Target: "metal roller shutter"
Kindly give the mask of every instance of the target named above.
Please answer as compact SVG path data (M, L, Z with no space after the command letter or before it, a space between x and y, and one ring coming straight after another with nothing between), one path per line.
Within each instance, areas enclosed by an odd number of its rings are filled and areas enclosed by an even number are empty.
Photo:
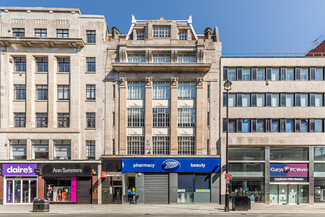
M144 177L144 203L149 204L168 204L168 174L145 174Z

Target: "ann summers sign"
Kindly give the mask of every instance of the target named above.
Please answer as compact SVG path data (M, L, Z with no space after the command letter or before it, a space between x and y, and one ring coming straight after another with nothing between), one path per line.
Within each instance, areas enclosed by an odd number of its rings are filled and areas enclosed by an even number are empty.
M60 177L78 177L82 176L87 177L92 175L92 169L97 170L97 165L95 164L44 164L42 167L42 174L43 176Z

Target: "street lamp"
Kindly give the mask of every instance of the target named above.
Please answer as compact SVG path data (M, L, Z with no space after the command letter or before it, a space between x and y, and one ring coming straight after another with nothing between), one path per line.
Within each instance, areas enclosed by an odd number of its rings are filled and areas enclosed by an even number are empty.
M229 76L227 76L227 79L224 84L224 90L227 91L227 96L226 113L226 174L228 174L229 167L228 162L228 142L229 124L229 90L231 90L232 83L229 79ZM225 203L225 212L229 212L229 181L230 180L226 179L226 186Z

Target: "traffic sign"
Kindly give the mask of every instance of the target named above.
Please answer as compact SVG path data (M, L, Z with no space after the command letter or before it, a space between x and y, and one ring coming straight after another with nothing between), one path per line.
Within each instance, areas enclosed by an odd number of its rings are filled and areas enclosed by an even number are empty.
M225 179L228 180L232 180L232 174L225 174Z

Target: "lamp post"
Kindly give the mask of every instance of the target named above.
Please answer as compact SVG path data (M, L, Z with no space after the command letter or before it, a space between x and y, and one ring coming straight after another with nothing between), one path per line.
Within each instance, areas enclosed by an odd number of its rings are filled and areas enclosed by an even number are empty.
M224 90L228 93L226 94L227 96L226 113L226 174L228 174L229 167L228 162L228 142L229 124L229 90L231 90L231 87L232 83L229 79L229 76L227 76L227 79L224 84ZM226 186L225 203L225 212L229 212L229 180L226 180Z

